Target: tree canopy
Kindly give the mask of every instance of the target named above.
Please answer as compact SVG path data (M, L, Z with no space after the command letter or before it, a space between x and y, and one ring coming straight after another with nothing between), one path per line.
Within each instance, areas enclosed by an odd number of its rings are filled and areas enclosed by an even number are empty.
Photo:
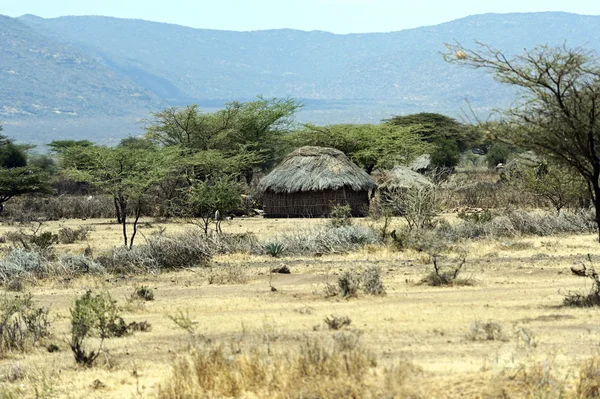
M468 49L458 43L447 45L446 61L470 67L490 70L497 81L518 88L518 100L514 106L499 114L499 123L483 125L495 139L533 151L578 172L587 183L596 212L596 221L600 229L600 62L595 54L580 48L572 48L565 45L555 47L541 46L511 57L497 49L484 44L478 44L475 49Z
M428 144L422 141L413 127L400 127L389 124L340 124L321 127L309 124L302 130L287 137L288 147L295 148L307 145L335 148L343 152L356 163L370 173L376 168L390 168L397 164L409 164L415 157L427 151Z

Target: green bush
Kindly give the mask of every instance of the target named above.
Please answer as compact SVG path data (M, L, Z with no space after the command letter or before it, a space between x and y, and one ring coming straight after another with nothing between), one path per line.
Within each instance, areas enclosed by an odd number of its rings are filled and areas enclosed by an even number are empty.
M70 346L73 352L76 363L80 364L87 367L91 367L98 356L102 353L104 340L111 337L121 336L127 333L127 326L119 314L119 308L108 292L94 295L88 290L85 294L75 300L73 308L70 310L71 316L71 339ZM91 351L85 348L85 342L92 337L100 337L100 343L97 349Z

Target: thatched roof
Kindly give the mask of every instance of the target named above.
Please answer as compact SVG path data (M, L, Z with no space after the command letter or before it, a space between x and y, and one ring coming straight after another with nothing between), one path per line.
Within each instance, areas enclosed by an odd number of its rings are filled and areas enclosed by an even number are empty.
M429 179L407 167L401 166L395 166L392 170L385 172L381 175L379 189L390 190L405 188L411 188L430 187L434 185Z
M346 187L356 191L367 191L376 187L375 181L364 171L352 162L339 150L321 147L307 146L296 149L291 153L268 175L260 183L259 188L263 191L270 190L276 193L287 193L330 190L335 190Z
M410 167L413 171L424 171L428 170L431 164L431 158L430 154L422 154L414 160Z

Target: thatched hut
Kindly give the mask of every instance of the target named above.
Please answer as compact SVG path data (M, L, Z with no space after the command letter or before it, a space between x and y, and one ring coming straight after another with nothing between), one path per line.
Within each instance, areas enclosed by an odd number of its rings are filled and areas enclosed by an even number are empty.
M394 168L382 174L378 180L378 187L380 191L392 191L405 189L429 187L433 187L433 183L428 178L417 172L405 166L395 166Z
M402 166L396 166L392 169L381 173L377 176L378 190L373 199L375 204L384 205L391 205L392 212L397 215L403 215L405 211L404 203L406 198L417 191L413 190L431 189L435 186L428 178L408 167Z
M376 187L375 181L364 171L348 159L341 151L330 148L307 146L298 149L289 154L274 170L261 181L259 187L263 192L263 209L266 217L317 217L328 216L333 205L347 205L351 207L353 216L363 216L368 212L369 198L369 191Z

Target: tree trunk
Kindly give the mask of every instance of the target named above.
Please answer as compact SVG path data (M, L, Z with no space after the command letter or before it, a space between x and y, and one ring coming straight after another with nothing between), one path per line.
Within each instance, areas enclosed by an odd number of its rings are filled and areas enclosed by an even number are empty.
M138 201L138 202L135 214L135 219L133 225L133 231L129 244L129 249L131 250L133 246L134 240L137 233L137 226L141 213L141 201Z
M112 198L114 199L115 210L116 218L118 224L121 224L121 214L119 209L119 205L117 197Z
M119 204L121 217L122 231L124 240L124 244L126 248L128 245L128 240L126 224L127 218L127 202L123 199L119 199Z

